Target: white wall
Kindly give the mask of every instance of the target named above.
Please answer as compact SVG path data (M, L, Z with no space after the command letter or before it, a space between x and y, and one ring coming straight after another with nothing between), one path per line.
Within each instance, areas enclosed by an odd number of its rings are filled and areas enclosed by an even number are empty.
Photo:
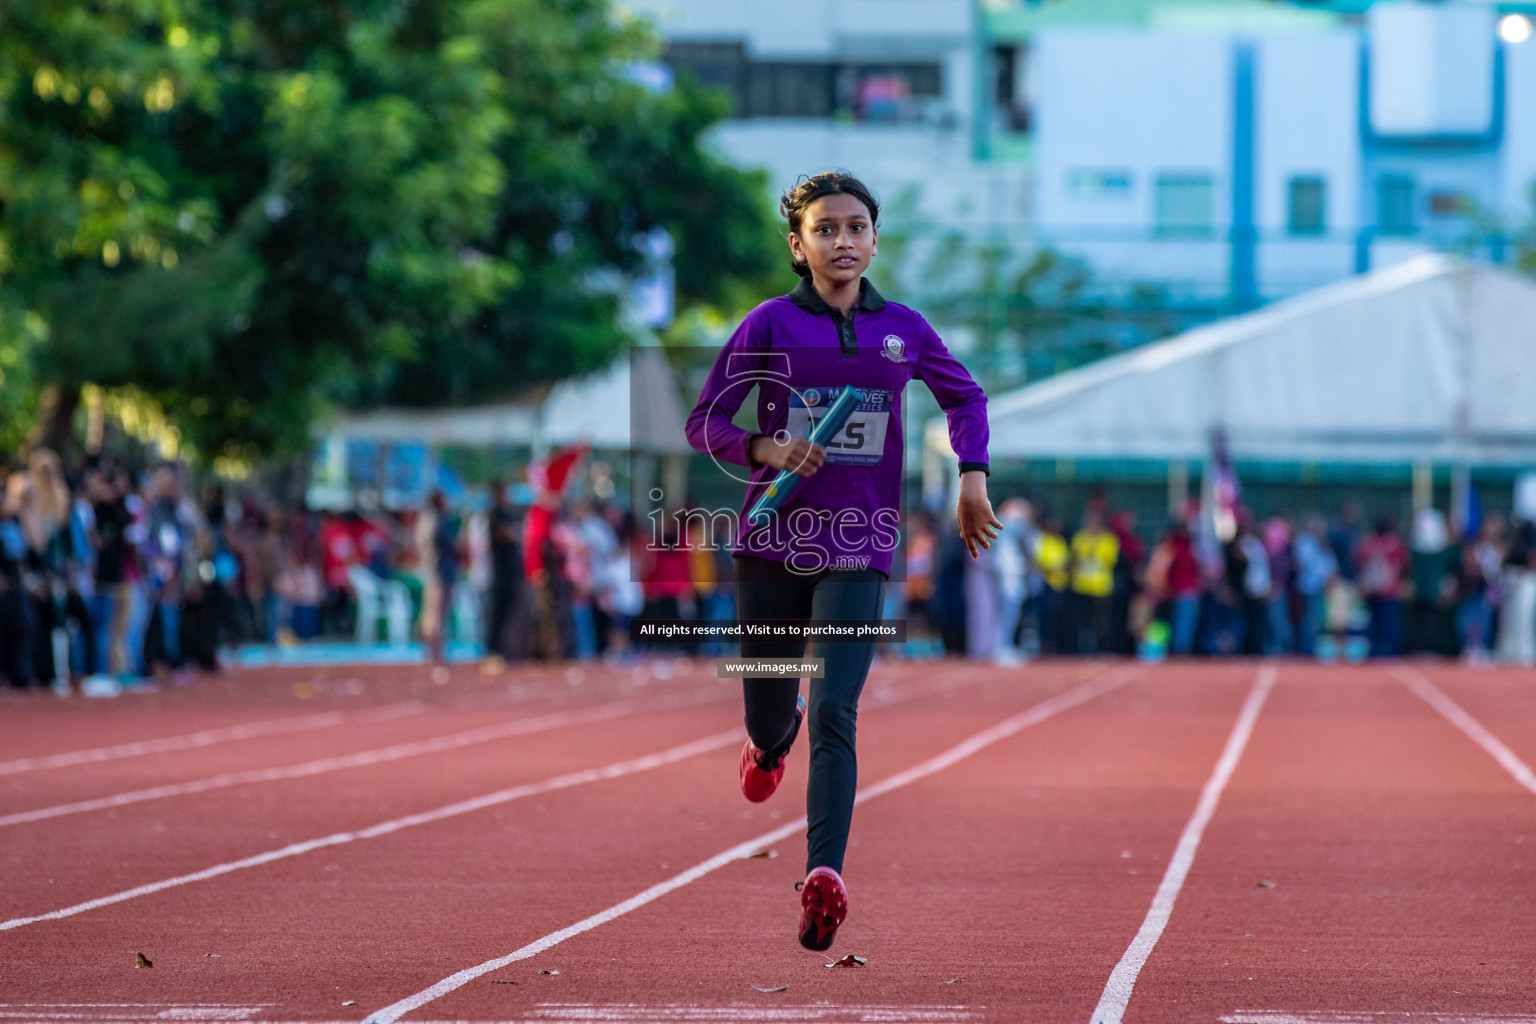
M945 106L952 110L965 132L966 144L969 149L973 146L969 131L975 109L976 90L975 85L975 54L970 46L959 46L946 51L943 61L943 95Z
M864 177L889 204L913 189L922 195L914 216L938 230L1012 239L1026 246L1036 238L1091 261L1103 283L1154 282L1181 296L1222 296L1229 285L1234 30L1156 29L1048 29L1033 40L1028 69L1034 106L1033 166L973 161L970 121L976 90L973 44L974 0L628 0L628 7L654 15L663 34L679 40L742 40L759 59L939 60L945 89L936 124L847 124L818 119L729 121L714 132L713 142L733 163L766 168L776 190L815 170L843 166ZM1259 294L1268 299L1294 293L1353 273L1357 230L1374 223L1376 178L1386 170L1406 170L1419 182L1420 224L1433 233L1426 197L1435 188L1460 188L1524 226L1534 217L1529 193L1536 180L1536 40L1505 46L1507 94L1504 144L1497 155L1423 149L1363 152L1360 134L1360 46L1374 37L1357 28L1260 32L1255 42L1255 217L1261 240L1256 255ZM1492 33L1490 12L1475 5L1383 4L1371 9L1380 53L1372 56L1383 127L1466 130L1486 107L1479 43ZM1207 240L1155 238L1155 178L1168 172L1205 172L1213 176L1213 231ZM1299 175L1320 175L1327 183L1327 235L1321 239L1288 237L1288 182ZM1125 172L1130 184L1122 195L1074 195L1070 177L1078 170ZM1424 239L1382 240L1373 247L1374 266L1420 249Z
M1465 216L1431 216L1429 198L1436 191L1465 193L1481 210L1500 209L1519 227L1536 217L1529 195L1536 178L1536 40L1506 48L1505 140L1499 151L1412 144L1367 148L1359 127L1362 42L1372 45L1371 68L1377 94L1401 86L1398 94L1375 103L1376 128L1411 135L1487 130L1491 99L1493 23L1488 9L1464 10L1459 6L1382 4L1372 10L1372 34L1346 28L1266 32L1255 38L1255 223L1260 239L1256 257L1259 294L1272 299L1315 287L1354 273L1359 231L1377 226L1377 182L1384 173L1404 173L1416 180L1416 237L1378 239L1371 247L1369 265L1378 267L1463 237L1472 225ZM1080 29L1041 32L1032 58L1037 91L1035 217L1040 236L1090 260L1106 282L1157 281L1179 295L1224 295L1228 285L1232 134L1232 54L1238 33ZM1155 214L1154 182L1159 171L1215 171L1215 231L1210 243L1151 239ZM1327 188L1326 231L1321 239L1289 236L1289 181L1296 176L1321 176ZM1072 175L1082 169L1125 172L1131 187L1121 195L1074 195Z
M853 46L865 51L893 50L888 44L897 41L890 59L905 59L911 46L932 53L957 45L970 46L973 14L972 0L700 0L623 0L626 9L652 17L664 36L681 40L742 39L754 57L808 58L833 54Z
M1488 132L1493 112L1492 73L1496 13L1491 4L1462 4L1378 3L1369 8L1366 20L1370 46L1369 117L1376 133L1391 136L1475 135Z
M1532 191L1536 186L1536 37L1519 44L1505 45L1506 90L1505 140L1501 157L1499 204L1501 212L1514 225L1527 225L1536 220L1536 211L1532 205Z
M932 38L941 37L959 38L969 45L975 9L971 0L824 0L820 7L846 39L872 35L907 35ZM777 14L776 3L763 6Z
M1017 223L1027 215L1027 169L1014 165L977 163L970 158L969 137L962 126L947 128L913 125L843 124L797 120L756 119L728 122L717 129L712 143L742 165L767 169L771 187L780 191L793 184L799 175L843 167L864 179L890 209L905 190L916 189L921 199L913 213L922 219L947 226L979 228L990 223Z
M1090 258L1105 279L1175 281L1177 290L1225 289L1228 251L1222 241L1231 214L1232 94L1232 45L1222 34L1144 30L1051 30L1035 39L1033 80L1037 88L1035 214L1038 230L1062 249ZM1209 241L1155 242L1155 178L1169 172L1207 172L1213 178L1214 233ZM1072 177L1083 171L1128 171L1131 187L1122 195L1074 195Z
M753 55L764 57L780 56L813 57L830 53L836 28L835 19L827 17L827 0L774 0L770 3L759 3L746 0L620 0L628 10L651 17L664 37L673 39L719 41L741 39Z
M1261 296L1289 294L1333 281L1353 273L1355 256L1354 238L1360 227L1361 166L1357 101L1360 66L1358 33L1346 30L1270 34L1258 41L1256 57L1255 222L1261 236L1256 262ZM1313 238L1289 237L1289 183L1293 177L1318 176L1326 183L1325 236Z
M727 159L741 166L765 169L776 195L802 175L841 166L861 176L889 206L905 193L916 192L921 198L910 216L945 230L957 229L973 235L1017 226L1028 214L1028 167L975 162L970 124L976 93L972 0L627 0L630 10L652 17L663 37L684 41L742 41L753 59L847 60L872 62L935 61L941 65L943 95L927 107L928 124L858 124L818 118L729 120L715 130L710 143Z

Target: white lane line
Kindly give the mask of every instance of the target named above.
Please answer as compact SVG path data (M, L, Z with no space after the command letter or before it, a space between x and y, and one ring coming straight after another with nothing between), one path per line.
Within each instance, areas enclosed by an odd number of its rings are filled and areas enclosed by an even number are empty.
M1391 670L1398 680L1464 733L1504 768L1525 789L1536 795L1536 773L1491 732L1417 670L1406 666L1400 666Z
M395 720L424 712L433 706L417 698L355 712L331 711L302 716L266 720L152 740L138 741L91 749L0 762L0 776L197 748L271 735L328 728L344 724L365 724ZM465 697L452 702L449 709L460 711L483 710L531 701L541 696L564 696L568 690L541 683L510 687L490 697Z
M241 725L211 729L183 735L0 762L0 776L204 747L265 736L330 728L350 722L385 721L420 713L427 708L421 701L409 700L350 716L340 711L260 721Z
M604 721L646 711L723 699L725 695L717 688L705 688L679 697L643 702L633 699L621 700L583 711L560 712L480 727L430 739L404 743L282 767L239 771L186 782L163 785L0 816L0 828L165 798L201 793L238 785L280 781L401 760L544 731Z
M1536 1024L1536 1016L1524 1014L1471 1014L1455 1012L1371 1011L1326 1011L1238 1010L1218 1018L1225 1024Z
M1184 828L1172 858L1141 927L1112 973L1091 1018L1092 1024L1121 1024L1138 976L1169 921L1176 900L1194 860L1205 829L1215 812L1222 793L1241 757L1260 713L1277 677L1277 670L1272 664L1261 667L1240 712L1221 756L1203 790L1195 812Z
M135 1024L146 1021L210 1022L227 1021L251 1022L261 1011L248 1012L242 1009L224 1009L201 1007L173 1007L156 1014L127 1012L120 1010L63 1011L42 1009L15 1011L0 1009L0 1020L27 1022L56 1021L78 1021L87 1024L104 1024L109 1021L118 1024Z
M638 1003L543 1003L516 1019L419 1021L414 1024L575 1024L579 1022L612 1021L618 1024L739 1024L746 1020L754 1024L967 1024L982 1020L982 1006L827 1006L766 1003L738 1003L727 1006L644 1006ZM115 1024L163 1024L167 1021L240 1021L244 1024L356 1024L356 1018L339 1021L286 1021L272 1018L272 1006L228 1007L206 1004L125 1004L97 1004L105 1009L82 1012L71 1004L16 1004L36 1009L8 1010L0 1003L0 1019L23 1021L111 1021Z
M366 1024L388 1024L486 974L534 956L565 941L628 914L727 865L755 853L767 845L792 836L806 827L806 819L801 817L778 828L738 844L623 901L560 930L544 936L508 954L465 969L367 1016ZM1111 672L1044 701L985 730L942 753L859 792L854 801L858 804L932 775L977 752L1028 727L1113 690L1141 673L1140 668L1126 668Z
M199 882L322 849L387 835L406 829L481 810L523 798L653 769L743 741L744 730L736 728L652 754L594 769L583 770L490 793L428 811L393 819L361 830L336 833L133 888L43 914L21 917L0 922L0 931L7 931L44 921L57 920L195 882ZM957 685L946 684L908 687L878 695L870 706L878 707L933 694L946 693L981 680L979 676Z
M185 1004L121 1003L19 1003L0 1005L0 1020L39 1021L61 1021L74 1020L91 1022L190 1021L249 1021L253 1018L270 1014L277 1004L257 1004L253 1005L208 1003Z
M580 1003L541 1003L520 1024L580 1024L597 1021L630 1024L728 1024L779 1022L787 1024L961 1024L982 1019L978 1011L985 1007L952 1005L928 1006L866 1005L793 1005L760 1002L710 1006L677 1004L653 1005L634 1003L608 1004Z
M199 882L326 848L378 837L529 797L656 768L742 741L743 731L735 729L647 755L597 768L573 772L537 782L512 787L427 811L392 819L361 830L334 833L190 873L150 883L51 912L0 922L0 932L44 921L57 920L195 882Z

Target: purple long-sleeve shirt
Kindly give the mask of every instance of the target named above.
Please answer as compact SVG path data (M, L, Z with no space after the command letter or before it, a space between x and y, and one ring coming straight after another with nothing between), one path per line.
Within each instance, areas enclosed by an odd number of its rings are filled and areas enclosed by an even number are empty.
M732 466L751 470L734 553L779 561L808 573L824 568L870 568L889 574L894 550L900 545L900 507L904 449L900 395L912 378L926 383L947 415L950 439L962 471L987 469L988 426L985 394L921 315L909 308L886 300L866 281L861 283L861 300L847 317L827 304L805 278L790 294L767 301L749 313L721 351L686 426L691 446L714 457L724 472L737 473ZM820 413L850 384L866 395L843 429L826 443L827 458L817 472L801 482L785 506L768 523L748 524L746 513L779 471L750 461L749 444L759 435L806 437ZM754 385L759 388L756 432L731 422Z

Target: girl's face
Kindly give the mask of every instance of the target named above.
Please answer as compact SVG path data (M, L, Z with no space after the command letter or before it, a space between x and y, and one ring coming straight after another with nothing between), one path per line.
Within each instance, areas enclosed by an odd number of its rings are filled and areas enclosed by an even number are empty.
M814 278L834 284L858 282L876 252L877 233L865 204L853 195L839 193L820 198L806 208L799 231L789 234L788 242L794 258L808 266Z

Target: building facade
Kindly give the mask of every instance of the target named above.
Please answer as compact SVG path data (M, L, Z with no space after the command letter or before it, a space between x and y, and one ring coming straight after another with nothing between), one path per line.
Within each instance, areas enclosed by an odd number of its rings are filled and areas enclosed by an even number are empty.
M662 57L676 74L689 74L730 94L733 114L716 132L715 145L738 166L765 168L776 195L805 174L843 167L861 176L883 198L887 223L937 223L967 231L995 221L1021 225L1028 214L1028 167L978 160L978 92L987 73L977 56L986 52L976 0L782 0L769 4L713 0L629 0L626 7L651 19L667 44Z
M1178 296L1215 298L1242 309L1429 251L1462 250L1496 260L1508 258L1510 239L1536 222L1536 40L1491 3L1392 3L1372 4L1362 16L1333 24L1255 30L1239 27L1044 28L1031 38L1031 157L1035 178L1032 234L1038 241L1084 257L1108 281L1153 283Z
M671 71L719 87L732 98L732 114L714 134L714 144L737 165L765 168L775 195L806 173L842 166L864 177L885 200L884 226L907 237L908 289L914 299L937 280L933 268L962 242L1004 250L1017 266L1043 246L1083 259L1102 293L1162 294L1171 304L1209 314L1246 308L1429 251L1457 250L1499 260L1511 256L1511 240L1536 222L1536 42L1513 30L1536 20L1536 3L1381 0L794 0L766 5L737 0L628 0L626 7L656 23ZM977 267L958 259L954 279L982 279Z

